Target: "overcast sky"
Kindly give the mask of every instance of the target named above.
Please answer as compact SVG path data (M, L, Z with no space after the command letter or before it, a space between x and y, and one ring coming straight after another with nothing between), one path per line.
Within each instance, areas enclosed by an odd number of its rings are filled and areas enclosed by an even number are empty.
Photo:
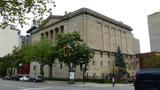
M109 17L122 22L132 27L133 29L132 33L133 33L136 38L140 40L140 44L141 52L149 52L150 50L150 44L149 37L147 20L147 16L156 12L160 11L160 0L53 0L56 2L56 6L53 10L53 14L59 15L63 15L65 11L70 12L74 11L80 8L85 7L93 10ZM24 32L21 33L24 34Z

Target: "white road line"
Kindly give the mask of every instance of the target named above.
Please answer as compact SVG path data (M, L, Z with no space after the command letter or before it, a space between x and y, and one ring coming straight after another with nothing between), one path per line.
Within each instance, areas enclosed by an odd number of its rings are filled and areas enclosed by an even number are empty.
M24 88L26 87L21 87L14 85L13 85L1 84L1 86L8 87L15 87L20 88Z
M23 90L40 90L52 88L54 87L43 87L41 88L30 88L20 89Z

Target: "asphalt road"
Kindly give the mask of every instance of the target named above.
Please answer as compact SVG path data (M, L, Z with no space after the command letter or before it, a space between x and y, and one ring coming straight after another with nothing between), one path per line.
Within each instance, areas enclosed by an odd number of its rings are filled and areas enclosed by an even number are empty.
M87 84L81 84L83 83L79 84L69 85L66 83L61 84L61 83L54 82L52 83L53 82L47 83L40 83L24 82L18 81L2 80L0 78L0 90L134 90L134 87L131 85L116 85L115 87L111 87L111 85L103 84L104 85L100 84L89 84L85 83Z

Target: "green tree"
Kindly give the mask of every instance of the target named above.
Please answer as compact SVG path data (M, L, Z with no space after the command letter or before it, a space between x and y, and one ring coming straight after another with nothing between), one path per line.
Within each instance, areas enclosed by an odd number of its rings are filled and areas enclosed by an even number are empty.
M15 67L19 67L20 62L22 64L26 64L31 62L27 61L28 60L24 57L26 56L24 52L25 51L25 47L20 47L22 48L16 47L13 49L11 56L12 54L12 65L11 66Z
M36 57L36 52L37 54L36 49L36 48L35 44L30 43L28 44L23 47L25 49L23 50L25 61L26 59L28 63L30 63L34 61L35 61Z
M11 75L11 71L10 70L7 74L7 71L12 64L12 60L11 62L12 58L13 57L9 54L7 54L7 55L1 58L0 67L0 75L5 76L6 74Z
M115 60L115 65L118 69L118 74L119 78L122 78L126 73L126 66L124 58L122 53L121 52L120 48L118 47Z
M46 40L42 40L38 42L35 42L31 44L26 47L25 54L27 59L30 59L30 61L36 61L40 63L40 70L42 77L44 77L44 73L43 68L45 65L49 65L50 69L50 79L52 76L52 65L55 61L54 49L52 43L50 41Z
M146 69L156 68L160 68L160 56L158 55L152 55L154 56L150 56L144 59L143 62L143 68Z
M14 47L14 48L11 54L11 58L9 59L10 65L9 67L10 75L14 74L13 73L14 68L20 67L19 66L20 63L25 63L24 59L23 58L24 54L23 56L23 50L22 52L23 49L22 48Z
M9 54L3 57L1 62L1 66L0 66L2 70L0 72L6 72L8 70L9 71L8 74L9 75L11 76L13 73L13 69L19 67L20 62L21 63L24 64L28 62L24 59L24 51L23 53L24 49L25 48L21 48L15 47L14 48L11 54Z
M55 7L55 2L52 0L0 0L0 12L1 18L2 20L0 24L2 28L3 27L9 24L20 24L22 26L26 24L28 24L27 21L33 19L37 19L35 20L40 21L44 19L45 17L43 16L47 15L52 12L53 7Z
M2 59L1 57L0 68L0 74L5 75L2 73L5 73L6 75L7 68L10 72L7 74L11 75L13 70L13 68L15 68L19 67L19 64L29 64L34 61L36 61L40 63L41 64L40 67L41 75L44 77L43 69L44 65L49 65L50 69L50 73L49 74L51 79L52 75L52 65L55 61L56 57L56 52L55 47L53 47L52 43L47 40L41 40L40 42L36 42L31 44L25 45L25 46L20 48L16 47L14 49L11 54L9 54L5 56Z
M86 45L80 37L79 33L77 32L72 32L74 33L60 34L58 35L57 40L57 45L58 57L59 62L61 62L67 65L69 69L70 70L74 70L77 65L89 63L93 56L92 50Z

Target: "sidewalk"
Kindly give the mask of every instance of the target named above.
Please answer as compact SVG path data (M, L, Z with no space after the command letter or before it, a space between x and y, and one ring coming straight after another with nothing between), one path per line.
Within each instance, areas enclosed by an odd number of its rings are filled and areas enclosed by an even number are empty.
M105 84L101 83L103 84L97 83L85 82L85 84L82 83L84 82L75 82L75 84L68 84L68 81L45 81L44 84L49 85L63 85L67 86L65 85L76 86L85 86L98 87L112 87L112 84ZM133 86L133 84L115 84L115 87L119 87L128 86Z

